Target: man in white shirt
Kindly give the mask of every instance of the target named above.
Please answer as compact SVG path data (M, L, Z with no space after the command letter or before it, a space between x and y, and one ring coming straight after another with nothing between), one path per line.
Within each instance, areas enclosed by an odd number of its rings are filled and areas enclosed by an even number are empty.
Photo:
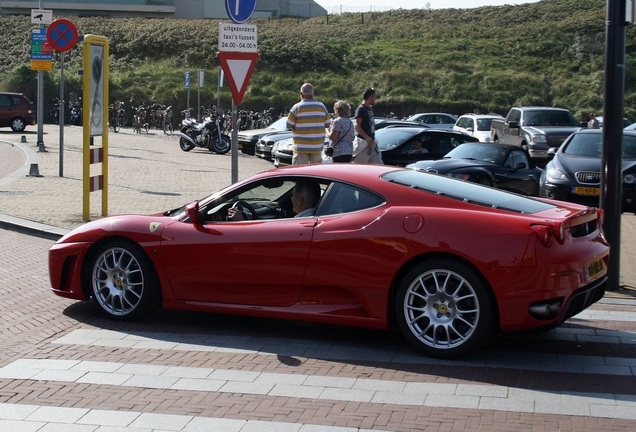
M309 181L298 181L295 186L291 198L294 212L296 213L295 217L313 216L315 208L320 198L320 187L317 182Z

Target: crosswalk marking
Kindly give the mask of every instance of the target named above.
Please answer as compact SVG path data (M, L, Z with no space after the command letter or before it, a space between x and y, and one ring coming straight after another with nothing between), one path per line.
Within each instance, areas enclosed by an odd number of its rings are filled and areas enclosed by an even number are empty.
M391 363L495 367L509 369L524 368L522 369L575 373L592 373L604 375L636 376L636 358L588 357L584 365L573 355L541 353L479 352L467 359L448 361L431 358L403 347L393 348L385 346L376 348L370 345L306 340L270 339L254 338L240 336L163 333L150 333L136 334L106 330L77 329L53 341L56 344L66 344L162 350L225 352L235 353L239 352L263 355L284 355L317 358L324 358L326 352L330 361L379 361ZM600 331L590 332L585 329L561 329L555 336L543 335L547 338L561 337L568 340L575 336L584 342L593 337L597 343L599 338L612 338L607 343L636 343L636 333L612 331L605 334Z
M557 413L563 415L576 415L630 419L636 419L636 401L629 395L567 392L559 391L549 393L497 385L427 383L392 380L385 385L385 381L359 378L289 374L204 368L174 367L170 366L72 360L20 359L0 368L0 379L22 379L91 384L115 384L121 386L179 390L210 391L324 400L338 400L355 402L474 409L500 410L535 413Z
M368 429L279 422L269 422L257 420L244 420L206 417L197 417L186 415L162 414L108 410L94 410L77 408L49 407L34 405L23 405L0 403L0 430L15 432L33 432L41 430L67 432L88 432L105 430L127 432L208 432L212 431L237 432L372 432ZM43 429L47 424L52 427ZM382 432L374 428L373 432Z

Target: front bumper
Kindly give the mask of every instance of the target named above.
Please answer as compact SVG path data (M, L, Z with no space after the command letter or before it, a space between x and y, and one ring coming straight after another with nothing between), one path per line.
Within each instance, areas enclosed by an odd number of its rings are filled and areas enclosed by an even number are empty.
M542 186L542 191L541 196L552 199L580 204L593 207L599 207L599 194L593 194L592 190L596 189L600 194L600 187L596 185L562 184L547 183ZM622 191L622 212L636 212L636 185L631 185L623 184Z

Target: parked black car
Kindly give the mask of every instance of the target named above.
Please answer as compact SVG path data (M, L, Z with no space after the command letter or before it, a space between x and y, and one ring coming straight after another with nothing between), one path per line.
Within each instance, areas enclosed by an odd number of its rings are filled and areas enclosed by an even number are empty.
M394 119L382 118L375 118L375 131L388 127L401 127L405 126L416 127L429 127L423 124L416 121L410 121ZM355 123L355 119L351 119Z
M542 170L534 165L527 151L516 146L501 144L479 142L462 144L447 154L444 159L432 161L422 161L407 166L410 168L440 174L506 190L524 195L537 196L539 192L539 180L541 176Z
M590 206L599 206L601 156L603 135L601 129L584 129L571 134L556 152L552 160L548 163L540 180L540 191L539 196L554 199L578 203ZM636 131L624 130L622 146L623 170L623 189L622 212L636 212Z
M418 127L387 127L376 131L375 136L378 142L378 146L381 151L384 164L400 166L405 166L420 160L432 160L441 158L453 149L463 143L470 142L478 142L478 139L462 133L450 130L434 129L420 126Z

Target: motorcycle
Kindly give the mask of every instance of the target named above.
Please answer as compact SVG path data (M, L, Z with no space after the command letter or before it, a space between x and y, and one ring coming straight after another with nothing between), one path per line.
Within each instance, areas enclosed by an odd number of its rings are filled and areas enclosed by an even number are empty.
M55 98L53 102L53 107L50 111L51 116L55 119L55 124L58 124L59 122L60 108L61 102L59 98Z
M203 122L199 123L193 118L188 118L182 121L182 125L179 144L181 149L186 152L191 150L196 147L206 148L211 152L219 154L225 154L230 150L231 144L231 140L229 136L223 133L223 115L222 110L215 110L204 116Z
M70 113L71 123L74 125L80 125L81 121L81 115L82 111L81 106L81 97L80 100L75 102L72 106L71 109Z

